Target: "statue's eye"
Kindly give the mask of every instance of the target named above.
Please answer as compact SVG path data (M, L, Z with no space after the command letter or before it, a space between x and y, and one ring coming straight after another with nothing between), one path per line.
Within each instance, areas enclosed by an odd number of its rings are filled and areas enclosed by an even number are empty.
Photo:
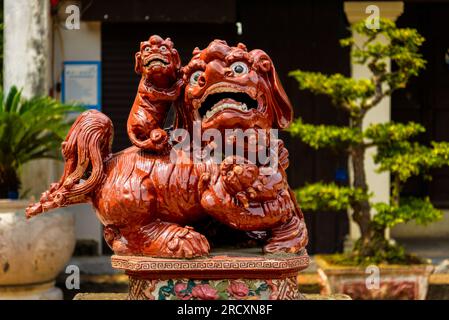
M239 62L234 62L231 66L231 70L233 71L235 75L241 75L246 74L249 72L249 68L248 67L244 62L238 61Z
M145 52L149 52L151 50L150 47L145 47L144 50Z
M197 85L198 83L198 81L200 77L203 73L203 71L197 70L199 71L195 71L190 77L190 85Z
M160 49L160 51L164 52L165 50L166 52L167 48L166 46L162 46L158 49Z

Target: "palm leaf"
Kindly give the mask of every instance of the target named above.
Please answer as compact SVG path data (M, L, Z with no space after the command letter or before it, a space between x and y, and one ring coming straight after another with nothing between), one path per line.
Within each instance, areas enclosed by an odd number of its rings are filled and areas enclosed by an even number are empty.
M21 91L18 90L17 87L13 86L10 90L8 94L5 102L2 109L6 112L11 112L11 113L15 112L20 102L21 96Z
M7 190L11 190L15 187L2 185L2 181L15 181L7 178L10 176L17 176L22 165L32 160L43 158L58 158L60 145L67 133L73 121L69 114L85 110L82 106L64 104L49 97L37 97L29 99L24 99L20 90L13 86L6 96L0 89L0 97L2 98L0 102L0 198L6 196L3 194ZM5 177L1 176L3 173Z

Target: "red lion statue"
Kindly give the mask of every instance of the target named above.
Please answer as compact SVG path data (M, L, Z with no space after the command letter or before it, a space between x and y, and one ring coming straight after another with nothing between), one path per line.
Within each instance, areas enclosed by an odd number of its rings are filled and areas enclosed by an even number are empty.
M166 132L162 128L170 107L179 97L183 82L180 75L181 67L181 63L179 55L170 38L164 40L157 35L153 35L146 41L140 43L140 51L135 54L135 72L142 75L137 94L127 122L127 129L130 140L136 146L143 149L152 151L161 152L166 150L168 146L168 137Z
M62 145L65 167L64 173L59 182L52 184L49 190L43 194L39 202L28 207L26 211L28 218L54 208L79 203L91 202L105 228L104 237L116 254L185 258L209 255L210 247L207 238L190 227L205 217L211 217L233 228L246 231L266 231L269 236L263 249L267 253L283 252L298 253L306 246L308 237L302 213L288 184L285 170L288 165L288 153L279 139L279 166L271 175L262 174L265 165L247 160L238 161L237 156L228 156L219 163L209 160L197 163L190 158L174 163L166 152L158 152L158 143L148 142L154 130L160 130L160 120L164 116L166 96L155 95L151 103L155 108L148 109L139 102L140 88L146 88L146 80L142 80L130 117L137 116L140 120L131 120L130 138L136 145L115 154L111 153L113 127L110 119L100 112L91 110L80 115L73 125ZM184 128L192 133L194 121L199 121L202 130L211 129L219 130L256 128L263 130L287 128L293 117L292 108L279 80L272 62L268 55L261 50L248 51L243 43L231 48L222 40L214 40L203 50L195 49L191 60L178 74L179 78L172 78L172 73L167 74L167 87L173 87L181 80L184 84L183 102L177 104L175 128ZM177 66L179 57L174 52L173 45L165 40L167 65ZM151 65L151 55L146 58L146 43L136 57L137 69ZM159 52L164 41L152 36L149 41ZM150 70L144 77L152 83L157 83ZM172 99L177 94L168 94ZM140 121L140 125L132 126Z

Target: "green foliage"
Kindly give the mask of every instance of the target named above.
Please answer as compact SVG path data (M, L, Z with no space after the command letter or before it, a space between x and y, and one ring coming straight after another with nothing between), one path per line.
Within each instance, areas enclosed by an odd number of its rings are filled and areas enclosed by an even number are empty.
M449 164L449 142L432 142L430 147L419 144L415 142L404 141L400 141L392 144L378 144L378 152L375 158L375 162L379 164L379 171L389 171L392 175L397 177L402 182L404 182L413 176L427 174L430 169L442 167Z
M419 134L425 132L425 128L422 125L412 122L406 124L396 123L390 123L371 125L364 133L365 137L371 140L371 144L378 146L378 151L375 157L375 162L379 164L379 171L388 171L402 182L404 182L413 176L427 174L430 169L434 168L438 168L449 164L449 143L445 142L431 142L430 146L423 145L409 140Z
M384 19L380 19L380 29L370 29L365 27L365 21L361 21L353 26L353 30L367 39L360 48L354 45L351 53L355 63L365 65L367 65L380 82L385 82L389 87L388 91L392 91L401 88L405 87L410 77L418 75L420 71L424 68L426 63L419 51L420 46L424 43L424 38L419 34L417 30L408 28L397 28L394 22ZM350 46L354 44L353 38L348 38L341 41L342 46ZM392 60L390 61L397 66L396 70L392 72L388 70L387 58ZM375 41L381 37L390 41Z
M435 208L428 198L421 199L419 198L409 197L411 198L401 198L399 206L391 205L384 203L378 203L374 205L377 213L373 218L373 222L379 226L386 227L392 227L400 223L406 223L413 220L418 224L425 225L438 220L442 218L442 211Z
M403 123L386 123L372 124L364 131L364 136L372 141L376 145L384 145L387 147L392 145L393 143L403 141L413 137L421 133L425 132L425 128L421 125L417 123L411 122L405 124Z
M308 184L302 188L295 190L296 196L303 210L312 210L310 211L324 210L337 211L346 210L350 208L356 203L369 198L369 195L360 189L343 186L339 186L333 183L326 184L318 182L320 183Z
M441 212L433 207L429 199L400 199L401 185L413 176L427 175L432 168L438 168L449 164L449 142L433 142L429 145L423 145L412 140L425 131L424 126L412 122L404 124L398 123L373 124L363 130L363 120L369 110L379 105L383 98L406 86L411 77L417 76L426 64L418 50L425 40L416 30L407 28L397 28L392 21L380 20L380 29L367 29L364 20L351 28L362 37L363 41L356 44L353 37L341 40L342 46L352 46L351 55L354 63L366 66L372 72L369 79L353 79L340 74L326 75L321 73L296 70L288 74L297 80L300 89L328 96L335 106L345 111L349 116L348 127L304 124L301 118L293 122L289 130L291 135L300 138L302 142L316 149L323 148L344 149L350 156L354 187L341 187L334 184L314 183L295 191L299 202L304 210L341 210L352 209L354 219L361 229L362 236L355 246L351 255L339 258L358 264L385 262L401 262L412 261L402 248L390 244L384 236L385 228L413 220L423 225L441 218ZM377 146L377 152L374 159L380 171L389 171L392 176L391 204L381 203L374 204L370 202L364 169L364 161L366 148ZM378 213L372 217L371 212L372 207L376 209ZM389 71L389 59L395 67Z
M3 86L3 57L4 59L3 50L4 38L3 34L4 30L4 23L3 4L4 0L1 0L0 3L0 91Z
M367 110L377 105L385 96L389 95L396 89L404 88L411 77L416 76L425 66L425 62L418 50L425 40L415 29L397 28L392 21L380 19L380 29L367 29L364 20L351 28L366 39L361 47L356 46L352 37L340 41L342 46L352 46L351 55L353 60L356 64L365 65L370 69L373 75L370 79L355 79L338 74L327 75L317 72L308 72L300 70L291 71L289 75L295 78L298 82L300 89L310 91L316 94L321 94L329 96L334 105L348 111L352 117L362 117L364 114L363 110ZM388 69L387 58L398 67L393 72ZM378 41L381 37L390 41Z
M385 241L382 245L383 249L376 251L373 255L367 256L361 255L357 253L357 249L350 253L334 254L325 257L328 263L346 266L363 266L385 264L401 264L405 265L416 264L425 264L429 262L412 254L408 254L402 246L397 244L393 245ZM358 242L355 247L355 248L359 247Z
M18 189L20 182L18 178L20 166L32 160L42 158L58 158L56 151L70 128L72 122L67 119L67 114L71 112L77 112L83 110L83 107L63 104L49 97L38 97L27 100L22 98L21 93L16 87L13 87L5 98L1 92L0 94L0 198L5 196L8 191L14 191Z
M346 110L354 113L360 111L360 107L359 100L361 99L365 101L373 95L375 88L372 81L365 79L358 80L344 76L340 74L336 74L328 76L317 72L307 72L299 70L290 71L289 75L293 77L298 81L300 90L309 90L314 93L326 95L330 97L334 105L339 106Z
M357 128L341 127L330 125L315 125L303 123L301 118L297 118L290 126L288 130L292 136L299 137L305 143L315 149L327 147L345 148L350 145L359 144L364 140L361 131Z

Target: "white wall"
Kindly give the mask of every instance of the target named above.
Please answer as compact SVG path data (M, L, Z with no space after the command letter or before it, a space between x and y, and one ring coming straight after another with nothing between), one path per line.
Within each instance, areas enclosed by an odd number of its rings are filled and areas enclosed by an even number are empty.
M391 237L395 239L420 238L427 238L425 239L437 238L441 239L442 238L449 239L449 210L443 210L444 214L442 220L430 224L426 226L417 225L415 222L411 222L404 224L400 224L391 229Z
M29 0L4 0L4 7L4 52L3 71L4 73L3 86L6 92L14 85L23 90L22 92L23 96L28 98L37 95L44 95L48 93L48 79L50 70L48 60L50 48L50 6L49 1Z
M369 191L373 193L372 201L389 203L390 191L390 176L389 172L378 173L376 170L378 166L374 162L373 157L378 150L374 147L367 149L365 156L365 169L367 182ZM349 22L353 24L363 20L370 16L366 12L366 8L370 5L375 5L379 8L381 17L394 20L403 13L403 2L392 2L376 1L362 2L348 1L344 3L344 9ZM363 123L363 128L366 129L369 125L374 124L389 122L391 118L391 97L385 97L379 104L368 112L365 117ZM372 73L366 65L359 65L351 61L351 76L356 79L368 79L372 77ZM360 237L360 230L351 217L350 222L350 232L348 240L353 241ZM361 46L366 39L361 34L353 33L355 44ZM379 36L378 40L383 43L389 40ZM387 62L387 68L391 68L389 59ZM371 214L376 214L374 209ZM350 180L353 181L353 176Z
M101 22L81 22L79 30L70 30L60 27L54 32L54 58L53 72L55 81L61 81L62 70L64 61L92 60L97 61L101 60ZM98 242L100 248L101 247L102 237L102 232L101 225L97 218L90 204L82 204L80 205L72 206L67 209L75 213L76 235L77 239L92 239ZM59 164L54 175L56 180L62 173L62 164Z
M55 88L60 79L64 60L101 60L101 23L81 23L79 30L68 30L64 29L65 18L59 19L63 22L57 23L50 17L50 2L38 0L5 0L4 5L5 22L4 39L4 86L7 91L13 84L23 89L23 96L28 97L48 94L50 88ZM21 191L29 190L28 196L39 198L40 193L46 190L51 183L58 180L62 173L63 164L57 161L44 159L27 163L22 169L21 175L22 185ZM95 239L100 245L102 238L101 225L89 205L81 205L68 208L75 213L76 221L76 235L78 239Z
M54 39L55 59L53 69L54 67L54 77L55 81L60 81L64 61L79 61L86 60L101 61L101 22L80 22L80 30L68 30L60 26L54 33Z

